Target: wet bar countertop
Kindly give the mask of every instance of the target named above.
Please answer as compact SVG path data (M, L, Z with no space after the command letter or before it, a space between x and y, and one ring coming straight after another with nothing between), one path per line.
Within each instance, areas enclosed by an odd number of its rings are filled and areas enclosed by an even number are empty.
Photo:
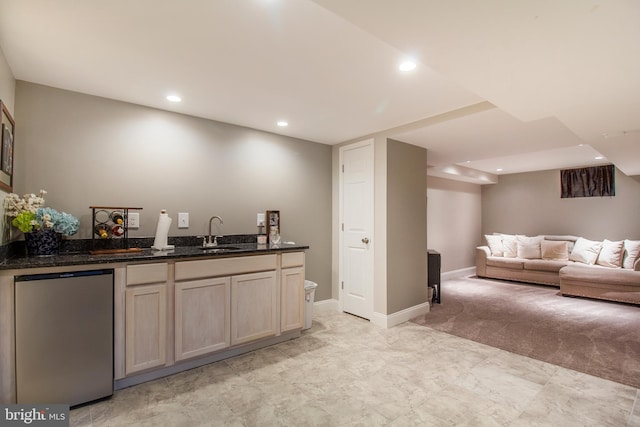
M30 257L24 256L7 257L0 264L0 270L14 270L30 268L52 267L82 265L164 260L213 258L214 257L221 258L263 254L305 250L310 248L306 245L287 243L276 245L259 245L255 243L233 243L229 244L220 244L217 248L203 249L199 246L176 246L173 250L163 251L155 251L147 247L138 252L115 253L92 255L87 251L75 252L63 252L59 255Z

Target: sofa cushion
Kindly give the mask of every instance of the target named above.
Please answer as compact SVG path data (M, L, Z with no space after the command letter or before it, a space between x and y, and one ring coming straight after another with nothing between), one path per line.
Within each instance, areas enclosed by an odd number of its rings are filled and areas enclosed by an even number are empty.
M597 258L601 248L602 242L593 241L580 237L576 242L572 251L569 257L570 260L573 261L591 265L595 264Z
M640 241L636 240L628 240L624 240L623 268L628 269L634 269L634 265L636 260L640 254Z
M496 234L498 235L485 235L486 240L492 256L502 257L504 254L504 248L502 240L502 235Z
M527 270L548 271L551 272L559 272L561 268L567 266L569 260L552 260L534 259L529 260L524 260L524 269Z
M574 281L593 283L599 286L605 286L608 284L628 286L633 287L637 287L640 282L640 272L622 269L613 269L595 265L591 266L578 264L574 264L561 269L559 273L561 280Z
M606 267L616 268L620 268L622 264L623 247L624 241L611 241L606 239L602 242L602 246L597 259L596 264Z
M541 240L541 258L544 260L568 260L569 258L568 241L561 241Z
M542 236L530 237L521 235L517 235L516 239L517 243L516 247L517 251L517 257L525 259L541 259L541 246Z
M503 234L502 239L504 250L503 256L507 258L513 258L517 257L517 243L516 236L512 235Z
M524 267L524 260L515 258L493 257L487 257L486 265L488 266L504 268L522 270Z

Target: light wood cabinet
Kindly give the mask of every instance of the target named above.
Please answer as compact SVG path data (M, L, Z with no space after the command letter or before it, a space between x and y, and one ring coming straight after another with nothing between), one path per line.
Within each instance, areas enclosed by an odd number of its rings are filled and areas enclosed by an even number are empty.
M236 345L263 338L277 335L277 291L276 270L233 276L231 280L231 344Z
M280 304L280 324L281 332L285 332L304 327L304 292L305 270L305 252L288 252L281 255Z
M152 263L151 264L131 265L127 266L126 273L125 308L125 371L126 375L166 365L167 315L167 297L168 263Z
M193 280L203 278L229 276L277 269L277 255L273 254L261 255L215 259L217 258L177 262L175 266L175 281L188 280Z
M230 277L221 277L175 283L175 355L176 361L202 355L226 348L230 346Z
M282 269L281 276L281 331L285 332L290 330L302 328L304 324L304 267L295 267L291 268Z
M119 389L209 363L299 336L299 329L303 326L304 296L304 251L290 252L272 252L223 257L200 257L137 259L112 263L114 270L114 370L115 388ZM4 270L0 276L0 348L0 403L15 403L15 337L12 329L14 309L13 304L14 276L25 274L43 274L69 271L69 266ZM104 268L104 264L74 266L80 270Z
M166 285L162 284L137 286L126 289L125 298L126 313L125 318L126 327L125 336L125 367L127 375L136 372L156 367L163 366L166 362Z

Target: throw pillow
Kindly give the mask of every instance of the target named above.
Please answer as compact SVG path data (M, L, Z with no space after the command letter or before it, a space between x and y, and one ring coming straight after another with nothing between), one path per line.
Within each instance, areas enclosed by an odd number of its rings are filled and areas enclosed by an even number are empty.
M568 260L569 256L568 245L568 241L559 241L541 240L541 251L542 259L549 260Z
M614 268L620 268L622 264L623 244L625 243L622 241L610 241L606 239L602 242L602 247L597 259L596 263L602 266Z
M636 260L640 254L640 241L624 240L623 268L628 269L634 269L634 265Z
M570 261L580 262L586 264L592 265L595 263L601 248L602 242L593 241L580 237L576 242L572 251L569 257Z
M502 241L502 235L485 235L485 238L490 249L492 256L502 257L504 253L504 247Z
M520 235L516 236L517 244L517 257L525 259L541 259L541 246L542 236L530 237Z
M567 241L568 251L570 254L573 249L573 247L575 243L579 237L578 236L568 235L545 235L544 238L545 240L556 241Z
M517 245L516 236L512 235L507 235L503 234L502 239L504 250L503 256L509 258L515 258L517 255Z

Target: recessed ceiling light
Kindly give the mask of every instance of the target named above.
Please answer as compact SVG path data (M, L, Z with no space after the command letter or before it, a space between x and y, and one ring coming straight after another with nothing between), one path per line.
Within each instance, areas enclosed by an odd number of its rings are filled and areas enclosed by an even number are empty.
M596 156L595 158L596 160L600 160L604 159L604 156Z
M174 102L181 102L181 97L176 95L169 95L165 98L169 101Z
M407 61L403 61L399 66L399 69L402 71L410 71L416 68L416 64L415 62L410 60L405 60Z
M279 127L286 127L288 126L288 122L283 120L280 121L278 121L277 124Z
M499 172L503 171L503 169L501 168L497 168L496 171Z

